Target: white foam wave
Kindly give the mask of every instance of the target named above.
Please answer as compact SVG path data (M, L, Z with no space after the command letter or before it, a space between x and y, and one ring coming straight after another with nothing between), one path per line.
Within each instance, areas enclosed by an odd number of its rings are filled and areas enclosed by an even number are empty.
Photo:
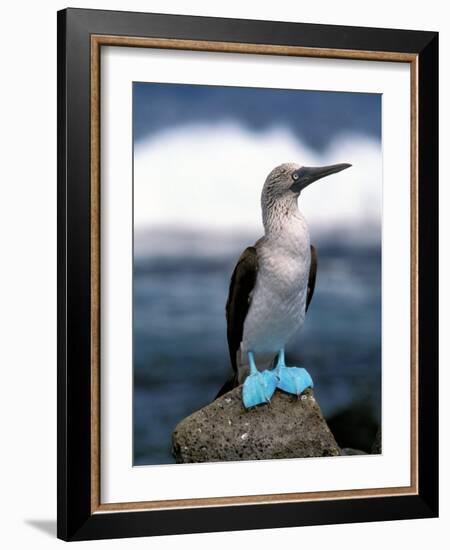
M380 227L381 214L382 161L380 144L376 141L359 135L343 135L335 139L323 153L318 153L301 142L287 127L274 127L264 132L254 132L236 124L222 123L215 125L186 125L159 133L135 147L134 180L134 217L136 231L160 227L214 230L257 231L261 230L260 193L266 176L275 165L285 162L296 162L303 165L317 165L345 162L352 163L352 168L316 183L303 192L299 203L313 230L327 232L345 228L356 228L361 231Z

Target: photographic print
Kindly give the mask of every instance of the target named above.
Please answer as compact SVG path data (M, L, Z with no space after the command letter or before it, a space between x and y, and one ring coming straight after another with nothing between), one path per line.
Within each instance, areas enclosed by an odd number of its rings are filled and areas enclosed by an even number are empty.
M326 91L133 82L133 208L134 232L133 294L133 465L146 465L374 454L381 452L381 217L382 191L381 94Z
M67 541L436 517L438 513L438 298L437 293L438 129L438 34L432 32L328 25L76 9L58 12L58 537Z

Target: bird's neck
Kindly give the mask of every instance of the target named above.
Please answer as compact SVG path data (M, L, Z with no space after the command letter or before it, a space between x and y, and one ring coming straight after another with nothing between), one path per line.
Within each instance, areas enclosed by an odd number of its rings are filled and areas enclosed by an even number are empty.
M262 208L263 223L266 236L274 236L291 230L293 226L298 224L305 225L305 221L298 208L297 199L296 195L292 195L275 199L276 200L263 201Z

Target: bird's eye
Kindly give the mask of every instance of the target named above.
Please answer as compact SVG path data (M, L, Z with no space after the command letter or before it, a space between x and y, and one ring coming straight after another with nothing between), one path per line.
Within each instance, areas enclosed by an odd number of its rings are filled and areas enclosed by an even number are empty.
M294 173L293 175L293 179L296 180L298 180L299 176L298 173Z

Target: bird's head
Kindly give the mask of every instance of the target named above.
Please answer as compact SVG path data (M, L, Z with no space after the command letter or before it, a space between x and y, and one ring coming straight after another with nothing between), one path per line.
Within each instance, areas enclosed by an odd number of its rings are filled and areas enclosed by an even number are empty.
M274 199L292 196L298 197L303 189L312 183L322 178L336 173L350 167L351 164L346 163L317 167L311 167L303 166L293 163L285 163L274 168L269 174L266 179L263 190L263 195L268 199Z

